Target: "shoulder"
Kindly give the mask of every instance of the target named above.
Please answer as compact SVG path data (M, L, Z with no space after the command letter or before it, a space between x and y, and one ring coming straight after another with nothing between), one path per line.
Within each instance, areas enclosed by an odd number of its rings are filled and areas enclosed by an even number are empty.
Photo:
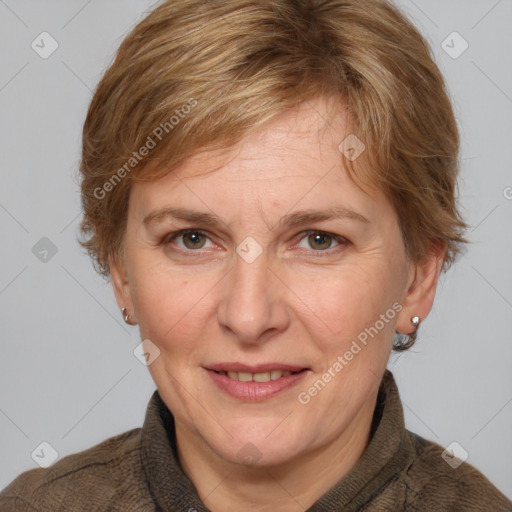
M122 499L124 494L133 492L138 483L144 482L143 469L140 460L140 427L110 438L88 449L65 457L46 469L38 468L23 472L0 493L0 510L8 512L59 510L103 510L107 503Z
M415 457L405 470L403 476L406 489L406 502L411 506L407 510L427 511L478 512L490 510L497 512L512 512L512 504L485 476L470 464L447 456L443 456L444 448L411 432L406 432L414 448Z

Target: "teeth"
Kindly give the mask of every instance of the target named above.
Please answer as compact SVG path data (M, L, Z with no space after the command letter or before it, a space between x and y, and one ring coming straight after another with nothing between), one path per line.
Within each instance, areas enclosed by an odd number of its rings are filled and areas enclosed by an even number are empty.
M238 380L244 382L248 382L252 381L257 382L267 382L271 380L276 380L284 376L288 376L292 374L292 372L288 371L272 370L272 371L256 373L254 374L247 372L231 372L233 371L225 372L218 372L223 375L227 375L230 379Z
M291 374L291 372L285 372L278 370L274 370L270 372L270 378L271 380L275 380L281 377L281 376L285 376Z

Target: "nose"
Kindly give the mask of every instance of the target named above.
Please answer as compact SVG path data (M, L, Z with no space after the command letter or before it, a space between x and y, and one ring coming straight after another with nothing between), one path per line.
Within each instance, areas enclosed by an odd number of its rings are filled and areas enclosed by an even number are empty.
M277 333L286 331L290 321L286 300L287 294L286 288L276 276L276 271L271 269L265 251L255 261L248 263L236 254L234 265L223 285L222 292L222 297L218 305L217 316L220 326L231 333L240 343L249 344L260 344Z

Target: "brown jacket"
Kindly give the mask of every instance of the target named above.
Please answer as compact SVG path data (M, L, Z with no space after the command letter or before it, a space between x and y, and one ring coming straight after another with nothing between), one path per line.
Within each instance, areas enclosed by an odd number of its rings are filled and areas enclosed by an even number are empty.
M176 452L173 417L156 390L149 403L143 427L118 435L82 452L67 456L48 469L33 469L22 474L0 493L0 512L32 512L36 511L67 512L79 511L140 512L160 511L171 512L204 512L208 510L200 500L193 485L180 468ZM512 511L512 503L480 473L466 462L454 469L442 458L443 448L406 430L398 391L392 374L386 369L381 386L373 420L371 441L363 455L351 472L307 510L311 512L363 511L367 512L402 511L499 512Z

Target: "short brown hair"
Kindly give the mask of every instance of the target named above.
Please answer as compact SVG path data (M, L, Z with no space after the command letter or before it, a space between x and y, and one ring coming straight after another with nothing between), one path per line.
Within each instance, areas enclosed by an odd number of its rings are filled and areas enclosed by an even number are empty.
M457 210L455 194L458 168L459 134L445 83L424 38L396 6L385 0L175 0L163 2L128 34L95 91L83 129L83 149L80 170L84 215L81 226L82 244L92 257L100 274L110 275L109 258L118 258L122 247L131 182L137 179L157 179L200 150L230 147L281 111L318 96L338 97L348 110L351 130L365 143L366 150L357 162L347 162L355 179L368 178L386 194L397 212L407 252L415 261L424 257L435 244L447 244L444 269L455 259L465 226Z

